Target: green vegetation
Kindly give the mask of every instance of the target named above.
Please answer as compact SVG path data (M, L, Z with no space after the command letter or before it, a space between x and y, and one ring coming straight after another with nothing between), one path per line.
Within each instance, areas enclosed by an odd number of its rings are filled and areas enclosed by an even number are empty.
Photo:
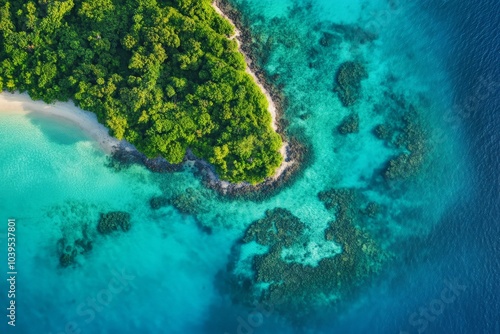
M228 38L233 32L233 27L216 13L208 0L167 0L160 3L155 0L60 0L16 1L0 0L0 90L28 92L32 98L48 102L73 100L81 108L95 113L100 122L108 126L115 137L128 140L149 157L163 156L171 163L180 163L189 147L195 155L213 164L221 178L234 182L245 181L256 183L273 174L282 161L279 149L282 144L280 136L272 130L267 100L250 76L246 74L244 56L238 52L236 42Z

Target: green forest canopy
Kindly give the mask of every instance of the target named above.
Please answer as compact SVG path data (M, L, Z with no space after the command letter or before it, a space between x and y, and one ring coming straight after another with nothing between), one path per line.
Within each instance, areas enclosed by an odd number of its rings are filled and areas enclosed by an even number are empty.
M0 90L28 92L32 98L48 102L73 100L80 108L94 112L100 122L108 126L114 136L129 141L149 157L163 156L171 163L180 163L189 147L195 155L213 164L221 178L234 182L245 181L256 183L273 174L283 159L279 151L282 144L280 136L272 130L267 100L251 77L246 73L244 57L238 50L236 42L227 38L233 34L233 26L214 11L209 0L63 0L13 1L0 0Z

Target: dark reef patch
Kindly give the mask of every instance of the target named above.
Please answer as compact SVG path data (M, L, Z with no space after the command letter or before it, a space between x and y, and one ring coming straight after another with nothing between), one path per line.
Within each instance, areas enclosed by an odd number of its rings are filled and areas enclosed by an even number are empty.
M402 180L413 176L419 173L424 164L426 155L430 149L428 142L429 135L417 110L412 104L407 104L405 100L401 98L397 98L394 102L396 108L401 110L401 116L397 117L393 117L392 121L377 125L373 130L374 135L378 138L385 141L386 145L396 149L400 152L389 160L383 170L383 175L386 180Z
M68 201L61 205L54 206L46 215L56 224L60 225L61 231L61 238L57 240L55 252L59 260L59 265L64 268L74 266L79 264L79 257L89 253L94 249L96 242L102 234L109 234L117 230L128 231L131 227L131 217L129 213L120 211L114 211L106 213L99 213L99 209L96 206L81 202L75 201Z
M331 222L325 231L325 239L335 241L341 245L343 251L339 258L338 265L343 267L342 283L347 283L352 280L358 280L364 277L369 277L379 271L386 255L368 233L359 228L359 221L363 218L358 215L359 211L359 199L355 190L351 189L332 189L318 193L319 199L323 202L326 208L334 212L336 217L335 221Z
M99 221L97 227L98 232L101 234L108 234L112 232L117 231L120 229L125 232L129 230L131 226L131 222L130 221L131 217L129 213L121 211L112 211L114 212L101 213Z
M169 198L168 198L164 196L153 196L149 201L150 208L153 210L157 210L159 209L167 206L171 204L170 203Z
M350 115L346 117L345 117L341 124L339 125L338 130L339 133L345 135L349 134L358 133L359 131L359 123L360 121L358 113L354 113Z
M208 208L205 207L205 200L203 196L193 188L189 188L183 193L179 194L172 197L168 200L169 204L171 205L182 214L193 215L208 211Z
M352 61L348 61L340 65L340 66L335 76L335 86L334 91L338 94L339 98L344 106L347 107L354 105L360 97L361 93L361 81L369 76L362 63Z
M233 262L228 267L232 293L242 303L258 302L270 305L284 316L291 318L300 318L308 314L317 307L333 306L340 301L344 301L379 272L388 258L388 254L380 248L367 232L358 227L357 222L361 217L356 191L351 189L333 189L319 194L326 207L334 213L336 217L324 231L324 242L333 241L342 248L341 254L327 255L319 259L316 265L293 261L293 257L283 258L283 251L289 249L305 249L313 240L305 223L284 208L277 208L267 211L264 217L252 223L248 228L241 240L241 244L233 250ZM233 270L240 259L239 250L242 245L255 242L268 248L267 252L255 255L251 262L252 275L235 274Z
M252 223L245 233L242 241L246 243L256 240L255 241L261 245L270 246L279 243L285 246L292 246L304 232L305 226L302 222L289 211L281 208L274 208L276 209L266 211L265 217Z
M320 45L324 47L330 47L336 45L337 45L342 41L341 37L336 34L334 34L327 32L323 32L321 37L319 41Z
M59 255L59 262L62 267L66 267L71 266L76 264L76 259L78 255L84 254L92 250L93 246L91 241L86 235L82 238L71 241L70 239L62 238L58 241L57 246L58 251Z

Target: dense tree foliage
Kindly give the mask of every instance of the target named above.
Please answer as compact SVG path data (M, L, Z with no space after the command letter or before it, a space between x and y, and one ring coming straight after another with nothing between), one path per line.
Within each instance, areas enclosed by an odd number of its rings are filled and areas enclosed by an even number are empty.
M28 91L31 97L49 102L72 99L79 107L96 113L100 122L108 126L116 138L124 138L150 157L162 156L172 163L181 163L187 148L214 165L221 178L234 182L241 181L258 182L271 175L283 160L279 152L281 140L271 127L271 119L265 97L245 70L244 57L238 52L236 42L228 38L233 32L233 27L213 10L209 0L49 0L15 1L0 0L0 90Z

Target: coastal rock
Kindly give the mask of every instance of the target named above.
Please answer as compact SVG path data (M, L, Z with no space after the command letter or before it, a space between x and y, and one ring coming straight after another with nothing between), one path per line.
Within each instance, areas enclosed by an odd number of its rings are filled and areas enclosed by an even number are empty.
M182 170L182 164L171 164L165 159L160 157L156 158L148 158L134 147L130 145L116 146L111 155L108 163L108 167L119 170L129 167L134 164L139 164L144 166L154 172L163 173L176 172Z

